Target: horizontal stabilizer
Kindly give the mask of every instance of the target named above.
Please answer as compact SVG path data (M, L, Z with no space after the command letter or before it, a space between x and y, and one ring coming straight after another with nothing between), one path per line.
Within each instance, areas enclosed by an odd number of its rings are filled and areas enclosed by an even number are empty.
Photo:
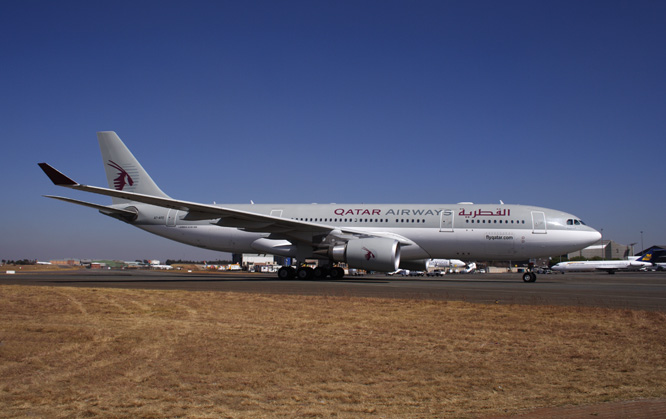
M137 212L125 209L116 208L97 204L78 200L70 198L56 196L46 195L42 195L45 197L92 208L99 210L103 214L125 221L133 221L137 216Z

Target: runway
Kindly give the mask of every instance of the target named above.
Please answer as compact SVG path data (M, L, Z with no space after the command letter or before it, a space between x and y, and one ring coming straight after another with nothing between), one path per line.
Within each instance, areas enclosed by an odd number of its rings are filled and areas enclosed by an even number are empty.
M484 274L448 275L434 279L417 277L399 278L380 275L347 278L337 281L328 280L314 281L278 280L274 274L140 271L117 270L101 271L82 270L61 272L29 272L12 275L0 273L0 284L11 284L45 286L106 287L117 288L260 293L304 295L446 300L493 304L516 304L582 306L659 311L666 311L666 272L633 272L610 275L603 273L588 273L539 275L536 283L523 283L519 274Z

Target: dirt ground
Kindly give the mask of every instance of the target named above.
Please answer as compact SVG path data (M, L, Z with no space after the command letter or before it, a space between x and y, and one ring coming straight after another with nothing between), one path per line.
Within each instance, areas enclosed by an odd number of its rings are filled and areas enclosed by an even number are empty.
M666 314L659 312L570 307L470 304L461 302L344 297L265 295L232 293L13 286L0 286L0 417L267 417L423 417L488 417L510 415L551 415L547 409L566 406L586 406L631 400L659 400L666 397Z

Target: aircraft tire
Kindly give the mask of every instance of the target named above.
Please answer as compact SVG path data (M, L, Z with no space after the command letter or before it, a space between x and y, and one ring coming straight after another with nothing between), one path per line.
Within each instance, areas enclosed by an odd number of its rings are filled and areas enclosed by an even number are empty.
M296 277L300 280L310 280L312 279L314 275L314 271L312 268L308 267L300 267L296 272Z
M343 278L345 273L344 274L344 269L343 269L339 267L335 267L330 270L330 275L331 279L338 280Z
M318 267L314 269L313 274L315 280L325 279L326 277L330 275L330 273L328 269L323 267Z
M287 280L292 279L295 275L294 269L290 267L283 267L278 270L277 274L279 279L283 280Z
M527 272L523 274L522 278L524 282L535 282L537 278L536 274L532 272Z

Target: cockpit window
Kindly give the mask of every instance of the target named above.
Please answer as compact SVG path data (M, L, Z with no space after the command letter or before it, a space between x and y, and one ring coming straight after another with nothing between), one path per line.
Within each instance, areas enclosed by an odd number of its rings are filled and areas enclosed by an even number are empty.
M567 225L586 225L582 220L574 219L568 219L567 221Z

